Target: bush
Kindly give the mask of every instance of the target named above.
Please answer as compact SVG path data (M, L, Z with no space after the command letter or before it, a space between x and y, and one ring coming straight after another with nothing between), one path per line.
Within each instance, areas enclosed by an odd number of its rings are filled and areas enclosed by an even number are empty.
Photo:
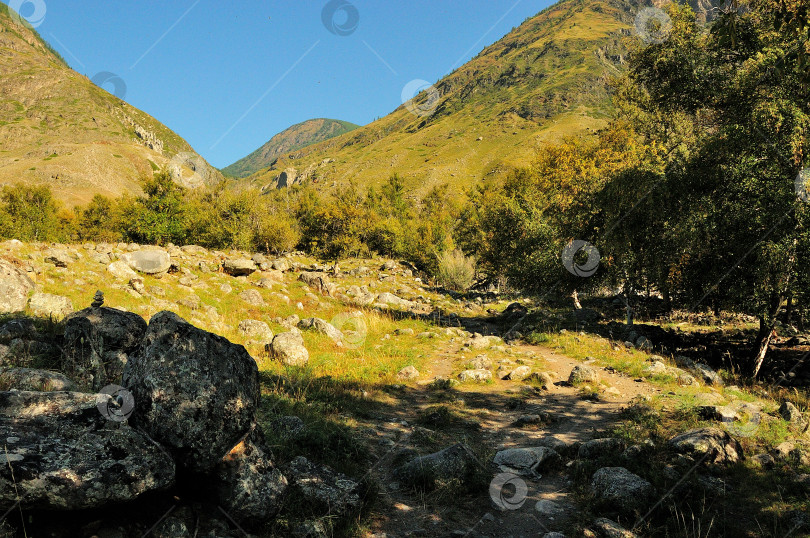
M295 248L301 239L301 233L299 229L297 221L291 216L279 214L267 214L260 217L254 239L257 248L278 254L291 251Z
M468 289L474 281L476 272L475 265L475 258L471 256L465 256L463 252L457 248L451 251L445 251L438 256L438 277L444 286L452 290L461 291Z

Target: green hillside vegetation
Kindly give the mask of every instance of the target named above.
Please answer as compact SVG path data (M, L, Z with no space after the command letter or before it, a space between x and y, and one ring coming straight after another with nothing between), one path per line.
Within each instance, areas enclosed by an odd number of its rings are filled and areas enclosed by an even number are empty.
M494 178L502 178L515 166L528 164L541 144L561 140L564 136L589 134L606 125L614 112L609 98L608 79L622 72L637 2L578 0L559 3L530 18L499 41L485 49L473 59L435 84L439 97L435 110L431 115L419 117L403 106L371 124L333 139L282 155L271 169L257 174L250 179L256 186L266 186L283 170L292 167L301 170L327 159L335 161L319 167L313 179L323 186L345 186L350 180L361 187L381 184L393 173L398 173L409 188L421 196L437 185L446 183L458 188ZM429 96L424 92L414 100L421 105Z
M165 167L177 153L196 154L186 141L149 115L129 105L69 68L65 62L30 26L17 24L3 4L0 15L0 96L0 184L22 183L49 186L55 197L70 204L87 203L94 194L118 196L125 192L138 193L138 178L151 170L153 165ZM215 180L217 172L211 169L200 173Z
M330 139L358 128L356 124L340 120L318 118L299 123L275 135L263 146L246 157L221 170L228 177L242 178L248 176L272 165L280 155L302 149L310 145Z

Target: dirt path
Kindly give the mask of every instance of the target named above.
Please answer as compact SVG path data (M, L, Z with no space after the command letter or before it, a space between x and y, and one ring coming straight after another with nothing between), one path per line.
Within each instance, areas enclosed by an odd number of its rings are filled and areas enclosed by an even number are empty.
M562 528L576 509L571 499L571 484L564 473L552 473L535 479L523 478L527 491L525 501L518 509L499 511L486 494L474 499L453 499L446 509L435 508L441 503L428 503L413 492L400 490L392 477L392 459L397 450L407 446L408 431L412 432L419 410L436 403L424 382L399 398L397 415L389 417L391 426L408 422L403 440L379 452L380 460L371 473L381 487L377 516L371 525L375 538L411 536L448 536L537 537ZM494 451L508 448L537 446L537 440L550 435L568 443L581 442L596 437L616 423L621 410L635 396L655 393L658 389L645 382L637 382L622 374L593 366L599 373L600 379L616 390L595 401L583 399L577 389L564 383L573 367L584 363L543 347L523 345L511 348L514 355L528 353L543 361L543 370L555 374L556 385L548 392L538 389L527 394L520 383L498 380L491 384L465 384L458 387L458 395L464 399L465 407L477 411L483 444ZM445 350L432 364L429 379L439 376L447 378L458 374L460 361L454 350ZM535 429L518 428L513 423L521 415L550 413L554 420L547 426ZM488 462L482 462L491 468L493 478L499 471ZM509 406L516 401L521 402L517 407Z

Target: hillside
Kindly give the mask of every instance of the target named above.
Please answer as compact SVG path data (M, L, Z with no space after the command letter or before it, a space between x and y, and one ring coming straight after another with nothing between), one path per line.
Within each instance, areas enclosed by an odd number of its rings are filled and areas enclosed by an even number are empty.
M19 183L48 184L58 198L70 205L84 203L97 193L112 196L139 191L138 177L168 165L177 178L189 185L214 181L221 175L198 156L187 142L158 121L93 84L89 79L69 68L32 28L18 24L10 16L4 4L0 9L0 142L0 184Z
M252 177L253 183L266 189L307 179L335 186L351 180L360 185L374 184L397 172L417 191L424 191L434 185L448 182L460 186L500 175L511 166L528 163L539 143L568 136L588 133L605 125L612 112L607 84L610 76L621 73L638 3L613 0L564 0L529 19L464 65L435 84L436 92L435 111L429 115L414 114L404 105L379 120L352 132L281 156L273 167ZM418 105L431 108L430 95L426 92L414 99Z
M302 149L310 145L327 140L357 129L358 125L345 121L322 118L317 118L296 124L275 135L264 145L246 157L221 170L228 177L246 177L272 165L280 155Z

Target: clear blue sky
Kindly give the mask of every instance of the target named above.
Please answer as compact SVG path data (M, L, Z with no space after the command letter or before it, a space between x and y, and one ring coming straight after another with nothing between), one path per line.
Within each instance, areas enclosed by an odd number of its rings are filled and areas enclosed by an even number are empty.
M36 29L77 71L91 78L102 71L117 74L126 84L125 100L157 118L183 137L214 166L223 167L255 150L273 135L291 125L314 117L331 117L364 125L400 106L403 86L416 78L434 82L553 2L549 0L354 0L348 5L329 4L335 14L331 33L321 20L327 0L243 0L234 4L217 0L140 0L133 2L102 0L25 0L20 10L26 18L32 17L37 3L45 5L45 15ZM113 91L112 82L102 86ZM15 0L1 0L13 5Z

